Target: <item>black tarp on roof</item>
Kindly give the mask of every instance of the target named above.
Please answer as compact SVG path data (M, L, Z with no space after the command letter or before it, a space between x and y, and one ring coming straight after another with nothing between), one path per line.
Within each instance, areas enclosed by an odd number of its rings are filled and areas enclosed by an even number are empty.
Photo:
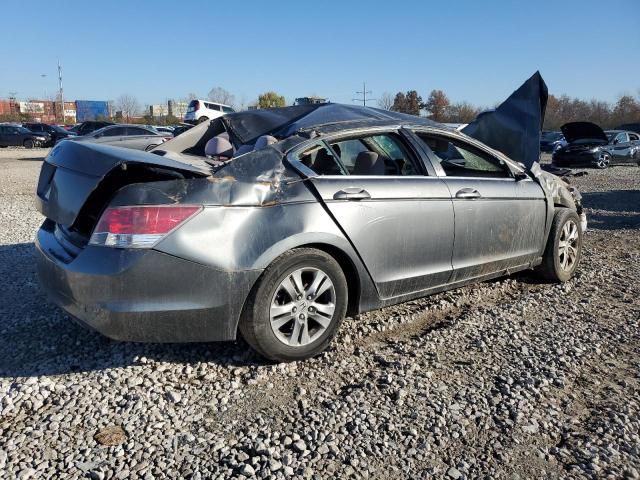
M540 138L548 96L547 87L539 72L536 72L494 110L482 113L472 122L460 131L503 153L513 160L521 162L529 169L540 158Z
M389 120L417 124L440 125L427 119L407 114L360 106L329 103L331 104L306 105L241 112L227 115L221 118L226 126L241 143L246 144L253 143L259 136L269 134L281 138L287 137L301 130L307 130L324 125L338 123L356 123L364 121L372 121Z

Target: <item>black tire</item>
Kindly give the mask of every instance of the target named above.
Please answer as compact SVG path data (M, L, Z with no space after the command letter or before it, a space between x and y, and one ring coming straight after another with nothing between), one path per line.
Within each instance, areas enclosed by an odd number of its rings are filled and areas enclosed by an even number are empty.
M568 208L556 208L555 213L544 254L542 263L538 268L538 273L544 278L553 282L566 282L573 276L579 264L581 258L582 242L582 233L580 223L580 218L576 212ZM560 249L560 244L566 234L565 226L571 223L576 227L576 235L575 242L572 242L572 246L575 250L575 258L571 264L567 263L566 267L563 266L563 261L568 254L566 249Z
M33 140L29 139L25 139L23 143L23 146L28 149L32 149L34 147L34 143Z
M157 147L158 146L160 145L158 144L151 144L153 145L148 145L145 149L145 151L149 151Z
M252 348L265 358L276 361L293 361L306 359L319 354L327 348L345 316L348 302L348 289L345 275L335 259L323 251L311 248L298 248L285 253L272 262L265 270L250 294L243 310L239 324L239 329L243 337ZM283 292L282 283L295 272L301 269L313 269L325 274L333 284L334 304L334 313L324 330L312 319L313 313L309 314L307 332L315 325L319 328L316 338L306 345L290 346L275 334L271 321L271 305L277 305L277 297ZM298 321L297 315L292 313L292 319L280 328L291 328L291 338ZM301 295L298 300L303 304L315 305L314 300L305 302ZM304 306L305 311L312 312L312 306ZM322 295L315 299L319 301ZM296 312L295 306L292 311ZM308 282L305 288L309 287Z
M197 124L199 124L205 122L209 120L209 118L205 116L198 118Z

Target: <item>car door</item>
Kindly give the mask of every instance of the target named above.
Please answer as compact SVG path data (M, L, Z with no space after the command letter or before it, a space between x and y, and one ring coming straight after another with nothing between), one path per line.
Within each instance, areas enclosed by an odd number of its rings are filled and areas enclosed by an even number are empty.
M0 125L0 146L4 147L9 146L9 141L7 133L7 127L2 125Z
M640 159L640 136L636 133L631 132L627 132L629 137L630 147L630 153L629 158L631 163L637 163Z
M631 150L631 145L628 136L626 132L619 132L615 137L612 143L612 146L610 150L612 155L613 161L617 163L623 163L630 162Z
M99 143L114 146L121 146L122 139L126 134L126 127L118 126L110 127L97 134L95 138L95 143Z
M452 259L453 271L451 282L465 281L490 275L528 264L541 256L543 250L546 215L546 201L543 189L526 174L516 175L506 162L477 144L455 136L416 131L417 136L424 142L434 167L449 189L452 197L455 217L455 238Z
M311 181L332 216L345 233L365 264L382 298L390 298L435 288L447 283L451 274L451 256L453 244L453 206L447 186L432 172L430 176L419 156L399 131L386 131L331 139L326 142L316 142L299 153L299 161L314 172Z
M145 150L149 145L154 144L158 144L162 143L159 137L157 139L157 143L153 143L154 138L152 137L152 133L147 130L143 128L137 127L127 127L127 136L123 138L123 147L136 149L141 150Z
M24 141L27 137L23 134L17 128L13 126L7 127L8 145L11 146L22 146Z

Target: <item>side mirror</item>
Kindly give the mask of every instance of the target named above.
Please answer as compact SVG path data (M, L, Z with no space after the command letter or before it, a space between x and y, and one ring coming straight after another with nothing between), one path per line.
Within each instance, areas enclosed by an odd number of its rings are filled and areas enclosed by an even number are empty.
M520 181L525 180L529 178L527 174L523 171L517 171L515 172L514 173L514 177L516 181Z

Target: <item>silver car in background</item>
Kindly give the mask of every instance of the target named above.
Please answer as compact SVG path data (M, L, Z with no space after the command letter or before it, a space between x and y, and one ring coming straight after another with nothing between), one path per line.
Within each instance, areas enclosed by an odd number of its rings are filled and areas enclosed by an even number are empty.
M171 138L172 134L166 134L159 132L152 127L146 125L126 124L118 124L104 127L89 134L68 139L69 141L84 142L148 151L160 145Z

